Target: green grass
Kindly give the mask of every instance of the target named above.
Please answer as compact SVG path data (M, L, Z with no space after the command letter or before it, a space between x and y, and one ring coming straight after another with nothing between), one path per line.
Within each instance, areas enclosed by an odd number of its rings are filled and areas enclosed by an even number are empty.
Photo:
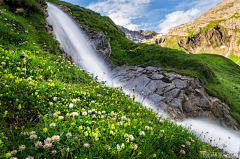
M213 28L220 25L218 24L222 22L227 20L224 19L222 20L209 21L209 24L204 27L202 27L201 26L200 31L194 33L194 35L200 33L198 32L203 32L209 30L211 28Z
M193 134L188 130L158 116L152 110L144 108L141 103L134 101L117 88L106 87L104 83L98 83L96 78L85 71L75 67L74 63L70 62L71 58L63 58L59 43L53 40L51 36L43 31L44 23L44 15L30 11L19 15L12 12L12 6L2 5L0 13L0 26L1 30L0 47L0 119L0 158L8 158L12 157L25 158L29 156L36 158L158 158L202 158L200 151L204 150L208 153L217 152L222 152L222 150L202 142ZM112 54L111 61L116 62L128 59L129 63L136 64L149 65L149 59L156 65L166 65L168 70L176 71L201 77L205 80L207 88L214 93L225 91L226 87L234 84L234 88L226 88L231 91L239 93L238 80L237 76L239 67L228 59L212 55L197 55L191 56L177 50L159 47L155 45L135 44L127 39L123 34L108 17L97 17L101 15L82 8L83 12L79 15L85 17L84 24L108 32L107 37L111 37ZM61 140L52 143L50 148L43 148L45 139L52 137L57 134ZM20 145L26 145L26 150L18 151L16 155L11 155L12 150L19 150ZM40 1L29 1L24 6L30 3L33 8L37 7L41 11L38 4ZM237 99L225 98L232 102L231 111ZM36 148L36 142L43 143L42 147ZM132 53L127 54L124 50L133 49ZM85 148L84 143L89 143L91 148ZM77 116L73 117L71 112L76 112ZM145 132L145 136L140 135L141 130ZM125 134L134 136L133 140ZM147 126L152 127L152 130L147 130ZM56 116L63 116L64 119L60 119ZM73 6L76 10L80 7ZM95 21L95 15L99 20ZM184 150L185 154L179 153ZM89 112L94 109L97 111ZM37 138L32 134L36 134Z
M202 54L206 52L202 49L197 53Z
M233 54L232 53L229 57L229 59L230 59L236 63L236 64L240 65L240 57Z
M236 13L231 17L229 18L237 18L235 19L240 18L240 16L238 12L234 12Z
M237 43L238 47L240 44L240 40L238 40Z

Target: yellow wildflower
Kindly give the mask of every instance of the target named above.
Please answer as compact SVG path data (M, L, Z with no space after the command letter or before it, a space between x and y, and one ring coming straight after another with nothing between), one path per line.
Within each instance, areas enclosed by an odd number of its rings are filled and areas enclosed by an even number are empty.
M46 133L48 130L49 129L45 128L42 130Z
M11 153L9 152L7 153L6 154L6 158L7 158L11 157Z

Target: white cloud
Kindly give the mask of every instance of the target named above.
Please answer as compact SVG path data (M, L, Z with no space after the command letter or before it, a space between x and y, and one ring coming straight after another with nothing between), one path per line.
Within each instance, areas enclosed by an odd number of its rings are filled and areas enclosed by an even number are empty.
M175 26L185 23L189 21L198 15L198 14L200 10L196 9L197 8L193 9L192 7L192 9L185 12L183 11L178 11L165 15L166 19L162 22L162 19L160 22L162 23L158 26L161 30L161 33L164 33L169 29Z
M175 10L177 10L179 10L174 12L165 16L167 18L162 21L158 22L161 24L157 27L159 27L161 32L165 32L169 29L178 25L188 22L201 14L211 8L218 3L222 1L223 0L185 0L177 6L176 5ZM178 11L181 10L183 10L187 8L192 8L192 9L187 11L187 12L182 11Z
M108 16L118 25L121 25L131 30L138 30L138 28L140 25L133 24L132 20L135 19L140 18L138 17L145 13L144 12L145 7L149 4L151 0L98 0L98 2L94 3L90 3L87 8Z

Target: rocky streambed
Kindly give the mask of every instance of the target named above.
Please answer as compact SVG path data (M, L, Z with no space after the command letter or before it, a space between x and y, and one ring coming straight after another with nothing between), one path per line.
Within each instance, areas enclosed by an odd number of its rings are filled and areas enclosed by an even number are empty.
M154 103L155 106L167 112L172 119L177 120L183 120L186 118L203 118L208 120L227 129L238 131L240 129L240 125L238 123L235 119L231 117L230 113L230 109L228 105L217 98L209 96L203 86L204 82L200 79L194 77L182 75L175 72L165 72L163 67L155 67L149 66L144 68L137 66L128 66L124 65L122 66L117 66L112 69L113 78L117 79L125 85L123 86L131 90L134 86L136 92L140 94L144 94L147 99Z

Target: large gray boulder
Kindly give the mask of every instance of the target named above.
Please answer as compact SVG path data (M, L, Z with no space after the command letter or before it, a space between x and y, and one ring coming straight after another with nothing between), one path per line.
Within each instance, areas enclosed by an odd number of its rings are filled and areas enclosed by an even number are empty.
M135 81L140 85L144 87L150 82L150 79L148 78L144 75L141 76L136 78Z
M176 88L164 94L164 98L165 96L167 100L167 102L170 102L179 95L181 91L179 90L181 89Z

